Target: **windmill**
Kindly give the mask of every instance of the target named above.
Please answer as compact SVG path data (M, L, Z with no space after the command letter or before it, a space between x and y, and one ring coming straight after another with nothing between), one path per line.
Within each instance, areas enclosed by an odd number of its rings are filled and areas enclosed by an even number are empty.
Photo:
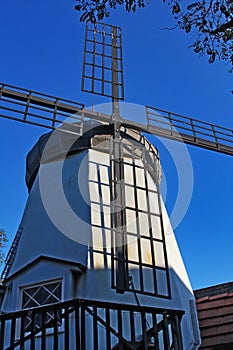
M27 184L30 192L29 201L21 224L10 249L2 276L5 286L3 304L5 314L1 316L1 336L0 349L12 349L25 346L46 349L51 338L53 348L102 349L177 349L188 348L190 342L193 349L199 347L199 336L194 303L182 262L177 254L177 248L172 238L166 237L164 213L159 191L160 168L157 150L146 139L141 133L153 134L200 147L231 155L233 154L233 135L232 130L151 107L146 105L147 124L137 123L120 117L119 101L124 99L124 91L121 34L120 28L100 23L87 24L85 42L82 84L83 91L106 96L112 99L112 113L108 114L87 110L83 104L1 83L0 94L0 117L57 130L55 142L49 135L42 137L28 156ZM97 170L91 173L98 176L88 180L98 188L98 194L103 192L105 182L109 177L110 210L108 231L111 243L109 248L106 244L100 250L90 243L89 263L84 263L86 248L82 241L59 241L65 246L58 248L58 236L55 247L50 248L54 256L38 255L34 251L30 252L30 233L38 229L35 215L38 205L38 172L43 179L43 169L50 169L55 165L55 173L59 170L59 157L64 152L66 164L74 160L80 164L87 161ZM44 284L35 283L35 277L43 273L44 280L54 265L59 266L65 263L72 277L72 289L79 300L67 293L65 300L73 299L62 303L62 279L58 275ZM72 258L78 249L82 262L71 261L63 254L63 262L56 257L56 251L66 246L68 253ZM105 211L101 209L98 224L94 215L91 223L98 231L105 227ZM40 239L45 239L46 226L41 218L39 230L41 234L37 242L40 251ZM101 198L98 204L94 193L90 191L90 204L107 207ZM96 283L101 281L104 285L92 285L93 296L87 301L88 290L93 278ZM134 216L135 231L128 230L129 214ZM22 295L21 310L13 299L20 290ZM93 151L88 156L88 161L81 158L82 151L92 147ZM171 267L179 269L183 279L180 283L176 274L172 275ZM134 205L130 206L126 196L131 192ZM142 227L145 223L142 218L146 216L148 238ZM88 236L88 229L80 219L79 224ZM137 260L129 249L133 246L138 253ZM27 246L28 256L19 254ZM77 209L85 214L85 202L82 207ZM171 265L171 254L178 260ZM33 276L29 282L27 274L30 270ZM127 177L130 172L132 183L127 183ZM150 258L142 256L150 250ZM90 268L89 277L85 277L86 270ZM87 328L92 336L93 340L88 338ZM45 297L44 303L39 304L39 299ZM68 151L62 147L68 142ZM71 341L69 333L76 334ZM135 238L129 243L129 236ZM97 264L99 272L96 278ZM66 271L65 280L69 278ZM107 167L107 175L103 175ZM84 170L83 177L88 174ZM109 271L106 275L106 265Z

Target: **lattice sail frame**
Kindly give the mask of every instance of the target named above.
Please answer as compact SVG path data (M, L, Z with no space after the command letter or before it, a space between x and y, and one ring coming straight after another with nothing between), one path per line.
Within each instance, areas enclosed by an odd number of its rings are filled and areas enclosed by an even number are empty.
M86 30L84 50L84 54L82 78L82 91L88 92L105 96L118 100L124 100L123 64L122 59L122 39L121 28L101 23L90 24L88 21L86 24Z

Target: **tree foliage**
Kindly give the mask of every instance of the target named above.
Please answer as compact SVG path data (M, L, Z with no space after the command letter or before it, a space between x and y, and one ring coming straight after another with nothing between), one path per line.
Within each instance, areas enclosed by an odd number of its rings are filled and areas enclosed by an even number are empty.
M229 63L232 70L233 67L233 0L204 0L192 2L184 6L181 0L162 0L168 4L170 8L175 21L175 26L188 33L195 30L196 36L195 40L191 46L196 54L206 54L208 57L209 63L212 63L218 58ZM137 8L145 7L145 0L76 0L77 4L74 8L81 13L80 21L89 21L94 22L97 20L102 20L110 15L110 10L120 6L125 6L126 11L131 12L135 12Z
M4 260L4 256L5 256L3 251L3 247L4 248L7 241L8 241L7 238L5 230L0 228L0 265L2 264Z
M207 54L209 58L209 63L213 63L216 58L229 62L232 68L233 66L233 0L212 0L207 2L201 1L190 3L184 12L178 2L173 3L172 8L174 17L178 27L188 33L193 29L198 33L196 39L192 45L194 52L202 54Z

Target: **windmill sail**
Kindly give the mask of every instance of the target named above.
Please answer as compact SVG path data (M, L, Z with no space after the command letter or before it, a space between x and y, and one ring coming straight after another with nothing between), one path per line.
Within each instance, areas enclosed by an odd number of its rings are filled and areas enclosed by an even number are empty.
M38 92L2 83L0 83L0 118L4 118L34 125L49 129L54 129L64 123L69 118L75 122L82 122L86 119L93 119L105 123L112 123L112 115L96 112L86 109L84 104L48 95ZM230 155L233 155L233 130L213 123L207 123L197 119L191 118L153 107L146 106L147 121L144 123L138 123L123 118L119 119L122 126L141 131L142 132L168 138L180 142ZM71 131L81 135L83 130L77 128L77 123Z
M82 76L82 91L93 93L113 98L117 101L124 99L123 65L122 56L122 39L121 28L103 23L96 23L91 25L87 21L86 25L86 29L84 51L83 69Z

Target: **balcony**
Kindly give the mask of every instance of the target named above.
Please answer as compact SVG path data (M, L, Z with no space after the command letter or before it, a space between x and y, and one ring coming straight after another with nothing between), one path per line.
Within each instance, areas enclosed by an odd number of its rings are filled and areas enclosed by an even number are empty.
M0 350L26 349L33 350L100 350L124 350L128 349L135 350L183 350L180 324L184 312L177 310L167 310L150 307L127 305L89 300L77 299L60 303L50 304L46 306L28 309L10 313L4 313L0 315Z

